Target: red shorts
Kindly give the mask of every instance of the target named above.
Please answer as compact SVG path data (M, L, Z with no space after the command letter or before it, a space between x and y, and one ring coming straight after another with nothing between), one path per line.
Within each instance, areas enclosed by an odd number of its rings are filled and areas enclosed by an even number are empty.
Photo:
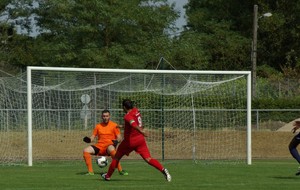
M130 141L124 139L118 147L117 152L115 156L116 157L120 159L125 155L127 155L127 156L133 151L138 152L136 153L140 154L143 159L150 158L151 158L151 156L145 140L144 138L137 138L133 139L130 139Z

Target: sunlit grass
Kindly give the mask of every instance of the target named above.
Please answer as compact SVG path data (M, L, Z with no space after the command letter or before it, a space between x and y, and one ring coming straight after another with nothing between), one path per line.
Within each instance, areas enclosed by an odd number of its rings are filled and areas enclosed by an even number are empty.
M285 161L253 161L253 165L247 165L243 163L227 163L199 161L197 164L192 161L168 161L162 162L165 167L168 168L172 176L172 182L167 182L162 174L155 169L151 167L143 161L134 161L124 160L122 163L124 169L129 172L129 176L120 176L117 171L113 174L111 181L103 181L100 177L101 169L94 166L97 175L91 176L82 175L86 172L84 161L79 161L36 163L31 167L25 166L0 166L0 190L40 189L38 190L62 189L60 190L81 189L103 189L152 190L157 190L162 189L166 190L197 189L213 189L232 190L236 189L243 190L247 189L251 190L268 189L297 189L300 184L300 177L294 175L298 166L295 161L291 160ZM106 167L103 171L107 170Z

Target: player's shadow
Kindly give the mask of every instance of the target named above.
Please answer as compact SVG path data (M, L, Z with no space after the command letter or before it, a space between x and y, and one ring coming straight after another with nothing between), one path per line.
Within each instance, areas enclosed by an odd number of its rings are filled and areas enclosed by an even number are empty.
M122 180L131 181L147 181L147 179L143 180L144 179L127 178L128 177L124 176L124 179L118 178L114 178L113 181L124 181ZM103 181L103 178L102 180L101 175L105 172L94 172L94 176L99 177L97 178L89 178L93 180L98 180ZM88 172L77 172L76 175L79 175L86 176L84 175ZM152 180L150 181L154 181L156 180ZM156 183L158 182L153 182Z
M88 172L79 172L77 173L75 174L77 175L84 175ZM104 172L94 172L94 175L99 175L99 176Z
M299 177L295 176L275 176L271 178L286 180L288 179L293 180L299 180Z

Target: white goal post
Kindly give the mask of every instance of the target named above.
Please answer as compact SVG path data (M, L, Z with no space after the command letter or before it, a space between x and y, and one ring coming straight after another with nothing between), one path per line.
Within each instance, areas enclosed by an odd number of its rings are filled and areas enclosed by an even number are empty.
M84 135L90 135L95 124L100 121L100 114L103 109L109 109L112 114L112 120L121 123L123 115L120 102L124 98L131 98L140 110L144 120L145 126L150 133L147 143L153 156L159 159L227 160L235 159L244 161L250 166L252 162L251 155L251 71L202 71L180 70L154 70L120 69L78 68L54 67L42 67L28 66L27 71L27 77L28 165L32 167L34 158L40 154L34 151L37 145L46 144L36 149L52 149L57 154L66 154L64 159L80 159L83 145L81 140ZM46 156L51 153L41 153L41 157L36 159L60 159L62 157ZM55 149L59 147L64 148L71 146L70 151ZM57 143L54 148L50 146L53 138ZM75 148L76 155L72 156ZM40 142L44 138L48 138Z

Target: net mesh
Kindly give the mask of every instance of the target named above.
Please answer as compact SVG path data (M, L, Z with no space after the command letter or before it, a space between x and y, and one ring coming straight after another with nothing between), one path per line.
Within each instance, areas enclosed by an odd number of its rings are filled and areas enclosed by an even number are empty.
M225 160L246 160L246 129L247 79L245 75L231 74L198 74L172 73L144 73L118 72L89 72L32 70L31 74L32 86L32 139L33 160L63 160L82 159L82 149L88 145L81 140L85 136L90 136L96 123L101 122L101 113L103 109L110 109L113 121L123 124L123 111L120 104L124 98L129 98L134 101L136 106L140 109L145 127L149 133L147 141L151 154L154 158L163 159ZM27 161L27 91L26 74L15 77L0 78L0 116L1 120L0 137L0 163L18 163ZM139 158L138 154L132 153L127 159Z

